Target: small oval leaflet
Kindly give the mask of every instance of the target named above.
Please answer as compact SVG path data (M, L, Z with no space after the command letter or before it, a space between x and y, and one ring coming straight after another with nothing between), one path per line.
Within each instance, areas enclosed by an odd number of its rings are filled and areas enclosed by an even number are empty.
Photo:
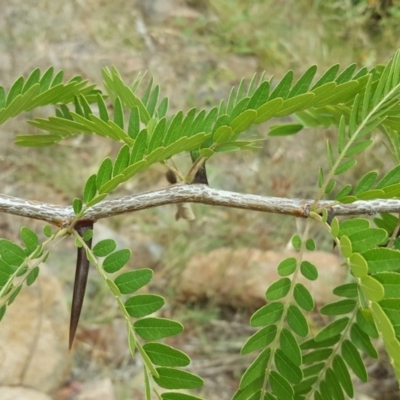
M176 335L183 331L183 326L179 322L164 318L156 318L151 317L147 318L141 319L134 323L134 327L137 334L141 337L146 340L156 340Z
M131 250L127 249L120 249L122 250L115 251L115 252L108 255L103 262L103 269L108 273L113 273L119 270L126 265L126 264L129 260L131 256Z
M307 311L312 311L314 308L314 301L310 293L306 287L302 284L301 283L297 283L294 288L294 290L293 295L296 302L300 307Z
M296 305L290 305L288 309L287 316L287 321L289 325L295 333L302 337L308 336L307 335L309 330L307 321L303 314L300 310Z
M125 303L125 308L129 314L131 316L135 318L140 318L148 315L160 309L164 305L165 301L163 297L157 295L151 294L142 294L136 295L128 299Z
M290 382L294 384L298 384L302 381L303 375L302 370L291 361L285 354L281 349L277 349L275 353L274 362L275 360L275 365L279 373L286 379Z
M130 271L122 274L117 277L114 281L115 284L119 289L122 294L128 294L132 293L136 291L151 281L154 272L150 269L140 269L138 270Z
M283 377L275 371L271 371L270 376L270 383L273 393L277 395L279 398L286 399L290 399L293 397L294 391L291 384Z
M270 325L261 329L250 337L243 346L241 350L241 354L247 354L259 349L263 348L267 346L274 340L276 335L277 329L276 325Z
M165 392L161 394L161 399L164 400L205 400L199 397L183 393L177 392Z
M368 376L364 363L358 351L352 342L347 339L343 341L341 351L342 356L347 364L357 376L359 378L364 382L367 382Z
M267 300L277 300L286 296L290 289L291 285L291 280L288 278L281 278L281 279L271 284L268 288L266 292L266 296Z
M300 347L296 339L290 330L283 328L281 332L280 339L280 346L282 350L286 355L295 365L300 366L302 361L302 357Z
M160 377L153 377L155 381L160 387L168 389L195 389L203 386L204 382L201 378L194 374L190 373L186 371L180 370L173 368L164 367L160 367L156 369Z
M301 274L306 278L309 280L313 281L317 279L318 277L318 272L317 268L310 262L308 261L304 261L301 263L300 270Z
M349 313L353 311L357 304L356 300L352 299L343 299L345 300L340 300L336 302L331 303L324 306L320 308L320 313L324 315L341 315Z
M333 321L323 328L318 333L315 337L315 341L318 342L329 339L335 337L340 334L345 329L348 324L350 319L347 317L343 317L343 318L336 320Z
M279 320L283 312L283 304L280 302L273 302L264 306L260 309L256 311L253 315L250 320L250 324L255 327L260 326L268 325L274 323Z
M271 352L271 348L266 348L261 352L253 362L246 370L241 379L239 385L240 389L243 389L257 379L261 377L265 374L265 370L270 357Z
M96 256L100 257L104 257L113 252L116 248L116 242L112 239L106 239L97 243L93 248L93 252Z
M287 276L292 274L295 270L296 269L297 261L295 258L291 257L281 261L278 266L277 270L278 270L279 275L283 276Z
M190 364L190 359L184 352L162 343L146 343L143 348L149 357L152 363L156 365L167 367L181 367L186 366Z

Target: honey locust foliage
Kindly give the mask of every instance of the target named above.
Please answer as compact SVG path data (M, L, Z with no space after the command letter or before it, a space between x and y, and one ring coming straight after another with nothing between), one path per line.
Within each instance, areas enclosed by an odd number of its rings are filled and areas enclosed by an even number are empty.
M281 261L277 267L280 278L266 289L266 304L255 312L249 321L256 331L243 345L241 354L255 353L254 359L242 376L234 400L263 399L330 399L339 400L354 397L353 376L367 382L366 357L378 358L373 339L382 338L396 376L400 380L400 265L399 216L384 214L371 220L360 217L341 220L319 205L325 195L339 203L396 199L400 196L400 52L386 64L358 70L354 63L341 71L336 64L317 77L317 67L312 65L294 84L293 72L289 71L278 84L257 75L247 84L243 81L229 93L229 97L207 111L194 109L172 113L168 109L169 99L161 97L160 87L151 80L145 85L141 74L129 86L114 67L103 69L105 93L78 77L62 84L62 72L54 76L52 67L42 75L39 70L33 71L26 81L21 76L7 93L0 87L0 122L43 105L55 104L55 115L46 119L36 118L28 123L45 132L41 134L16 136L16 144L23 146L47 146L80 134L96 135L120 143L119 154L113 159L107 157L101 162L96 173L89 177L83 189L82 198L73 200L74 219L54 232L48 225L44 229L46 240L41 242L36 233L23 226L20 244L0 239L0 320L25 283L30 286L38 276L40 264L50 255L49 244L73 234L77 247L82 248L110 290L126 320L131 355L143 358L146 399L151 399L153 390L159 398L167 400L192 400L200 397L176 391L180 389L198 389L204 383L200 377L183 369L191 363L188 355L162 342L164 338L181 333L184 327L178 322L153 315L164 306L164 298L156 294L136 292L152 280L152 271L146 268L133 270L124 269L132 254L129 249L116 249L116 244L111 238L98 242L92 250L86 243L93 233L89 230L81 237L74 229L75 223L84 219L87 211L132 177L155 163L167 164L185 184L192 183L197 171L206 161L220 152L256 149L258 140L247 133L252 126L273 120L268 133L270 137L292 135L308 127L337 127L337 141L327 140L326 163L315 173L316 191L304 232L293 236L292 243L298 255ZM338 299L316 310L313 297L306 285L298 281L301 275L309 281L317 281L320 266L304 260L305 251L315 251L316 243L308 234L311 224L317 224L331 236L342 256L349 273L349 282L331 289ZM356 165L358 156L383 137L395 166L384 174L367 170L355 185L346 183L344 174ZM171 158L183 152L191 152L193 164L188 171L177 171ZM309 331L309 314L318 312L330 321L317 332ZM290 123L280 123L280 117L290 117ZM171 390L160 394L157 387Z

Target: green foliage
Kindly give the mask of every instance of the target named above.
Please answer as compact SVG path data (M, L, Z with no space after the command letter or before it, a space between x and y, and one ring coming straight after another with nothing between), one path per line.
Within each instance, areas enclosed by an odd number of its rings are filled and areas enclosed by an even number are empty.
M56 107L55 116L30 121L31 126L44 130L42 135L18 135L15 143L25 146L47 146L80 134L92 134L121 144L116 159L105 158L84 185L81 198L72 199L73 219L54 232L48 225L44 229L46 240L41 243L37 234L25 226L20 230L21 244L0 238L0 320L25 284L32 285L39 276L39 266L49 255L48 245L73 234L78 247L83 248L115 299L127 323L130 353L142 358L145 374L146 399L150 399L153 389L160 399L172 400L199 399L193 395L176 392L181 389L198 389L204 383L200 377L183 369L190 364L190 359L185 353L162 342L165 338L182 333L183 327L179 322L158 316L166 300L158 294L136 292L151 282L153 272L149 269L129 270L126 266L131 256L130 249L118 249L113 239L99 241L91 250L86 243L94 233L88 229L81 238L73 228L77 222L84 219L87 211L136 174L156 163L167 164L185 184L192 183L198 170L206 160L220 152L256 149L258 140L247 134L252 126L275 119L269 126L269 137L293 135L305 128L335 126L338 140L326 140L326 162L316 174L316 192L303 233L293 235L291 242L297 253L277 264L279 280L270 283L265 293L266 304L253 313L249 325L258 329L243 345L241 354L256 353L253 361L244 372L234 399L342 399L354 396L353 374L362 381L368 381L365 357L377 358L374 339L382 339L398 379L400 379L400 260L399 217L384 213L372 221L360 217L343 220L335 217L332 210L321 207L320 200L328 194L338 203L348 204L357 201L388 200L400 198L400 164L398 135L400 131L400 51L386 65L357 71L354 63L341 71L339 65L334 65L315 79L317 68L312 65L294 84L294 73L290 71L277 83L255 75L247 85L244 80L224 99L208 110L168 111L169 99L162 97L160 87L150 80L144 88L142 74L128 86L115 67L103 69L104 94L78 77L62 84L62 72L54 76L52 67L43 74L37 69L25 80L21 77L11 86L8 95L0 86L0 123L25 111L51 104ZM311 223L316 223L330 235L341 254L349 274L349 282L331 289L338 299L315 310L314 299L307 287L298 281L299 275L316 282L320 266L307 261L304 252L316 250L317 244L309 235ZM345 182L344 174L354 168L360 154L369 150L376 139L371 132L379 132L385 139L396 165L381 176L377 171L368 171L353 185ZM188 171L177 171L172 157L191 151L193 163ZM308 326L310 312L318 312L329 321L316 332ZM157 387L173 390L159 395ZM290 121L276 119L290 116Z

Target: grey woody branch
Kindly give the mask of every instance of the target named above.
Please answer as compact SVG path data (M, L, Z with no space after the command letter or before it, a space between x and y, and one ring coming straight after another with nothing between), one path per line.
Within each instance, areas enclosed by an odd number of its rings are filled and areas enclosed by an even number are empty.
M135 195L100 202L87 211L84 217L95 221L100 219L125 213L132 212L168 204L195 203L279 214L291 215L297 217L308 217L313 200L281 198L239 193L215 189L202 184L177 184L161 189ZM67 226L75 217L71 206L62 206L12 197L0 194L0 212L37 219L60 226ZM357 201L351 204L337 204L333 201L319 201L318 208L330 208L334 215L354 215L367 214L371 215L383 212L400 213L400 200L388 199L377 199L368 201Z

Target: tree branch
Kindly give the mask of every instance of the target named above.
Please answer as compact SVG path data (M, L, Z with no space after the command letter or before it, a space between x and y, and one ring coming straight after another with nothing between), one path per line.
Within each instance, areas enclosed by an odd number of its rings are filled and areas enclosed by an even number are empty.
M197 203L279 214L291 215L297 217L308 217L310 205L315 201L311 199L290 199L238 193L210 188L206 185L198 184L190 185L181 183L150 192L100 202L94 206L86 213L85 218L96 220L125 213L136 211L168 204L187 203ZM75 217L71 206L62 206L12 197L0 194L0 212L38 219L59 226L67 226ZM354 215L367 214L371 215L383 212L400 213L400 200L388 199L378 199L367 201L357 201L351 204L337 204L333 201L319 201L319 208L331 208L335 215Z

